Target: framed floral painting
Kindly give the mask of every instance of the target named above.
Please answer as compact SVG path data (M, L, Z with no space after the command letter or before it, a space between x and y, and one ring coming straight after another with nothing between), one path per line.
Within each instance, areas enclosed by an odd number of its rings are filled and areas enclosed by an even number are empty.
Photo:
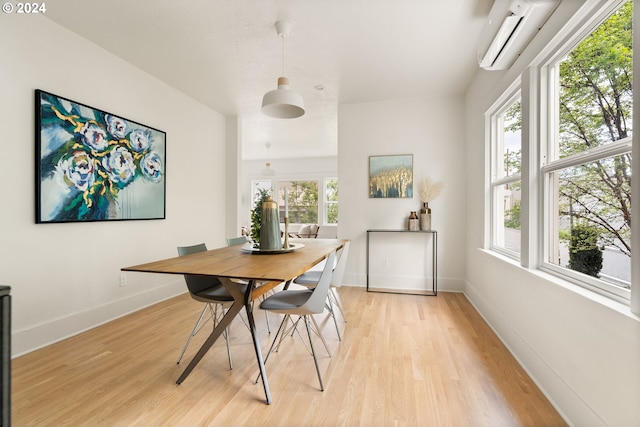
M36 223L86 222L93 221L164 219L166 204L165 164L166 146L166 136L164 132L98 109L40 90L36 90Z

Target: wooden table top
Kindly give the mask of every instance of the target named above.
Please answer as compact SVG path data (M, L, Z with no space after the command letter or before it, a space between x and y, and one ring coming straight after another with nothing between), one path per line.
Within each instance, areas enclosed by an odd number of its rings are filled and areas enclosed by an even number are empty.
M121 271L174 274L190 274L207 275L239 279L253 279L263 281L275 281L284 282L292 279L300 275L327 257L330 252L343 246L346 240L328 239L305 239L301 240L293 240L293 244L297 241L306 246L291 252L276 254L261 254L249 253L242 250L242 245L228 246L193 254L122 268Z

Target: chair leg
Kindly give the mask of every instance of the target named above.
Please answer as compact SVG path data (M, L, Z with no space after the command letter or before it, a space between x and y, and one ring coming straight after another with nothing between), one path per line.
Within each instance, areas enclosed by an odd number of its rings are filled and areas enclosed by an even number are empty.
M230 332L228 326L223 332L223 337L224 335L226 345L229 364L229 369L232 370L233 368L231 353L230 346ZM214 329L224 316L225 312L223 305L216 305L215 311L213 311L214 323ZM220 313L218 313L218 309L220 309Z
M284 318L275 336L268 352L264 360L265 365L273 350L279 348L282 338L288 334L288 330L286 330L286 325L291 316L288 313ZM308 317L310 316L301 316L304 320L310 345L311 353L313 357L320 386L321 391L324 391L324 388L313 343L310 323ZM315 333L319 335L324 344L326 349L330 356L331 355L327 346L321 334L319 334L319 328L314 318L311 315L312 322L315 328ZM256 383L260 380L261 375L259 373L254 383ZM297 322L291 326L293 330Z
M303 316L304 318L306 328L314 361L318 378L320 386L320 390L324 392L324 388L317 360L315 351L314 349L312 337L311 330L309 323L308 316Z
M310 317L313 325L314 326L316 335L318 335L322 342L330 358L332 355L318 325L313 315L309 315L307 316L302 316L305 317L305 320L308 324L308 317ZM313 349L312 347L312 351L313 353Z
M274 351L279 351L279 348L283 341L285 337L285 336L289 334L289 331L291 331L291 335L293 338L293 334L296 329L299 318L294 323L290 315L285 315L285 319L283 319L283 325L286 319L287 320L291 320L292 324L288 329L283 327L283 331L280 335L280 337L277 345L275 346Z
M280 344L278 341L278 337L281 337L287 334L282 332L284 331L286 324L290 317L290 315L286 314L275 336L268 352L264 359L264 364L266 365L268 359L274 348L278 349ZM262 374L258 374L257 378L256 378L255 382L256 384L259 380ZM278 343L276 348L276 342Z
M196 323L185 344L181 352L177 361L177 364L179 364L192 338L195 336L199 329L200 324L204 316L207 309L208 307L210 310L210 305L206 304L203 309Z
M329 310L334 322L338 338L339 341L341 341L341 337L334 309L334 305L333 305L331 297L328 297L327 299L329 306Z
M268 333L270 334L271 332L269 320L268 313L265 309L265 316L267 327Z
M213 328L215 328L219 322L220 318L224 316L224 308L217 303L214 309L211 303L207 303L203 309L179 356L176 364L180 363L192 338L194 337L204 324L202 321L206 311L209 310L213 324ZM227 327L223 333L226 343L229 365L229 369L232 370L232 362L229 337L229 330ZM218 312L219 307L223 312L219 316Z
M265 310L264 313L265 313L265 317L267 326L267 330L269 334L271 333L270 324L268 315L268 311ZM262 297L262 301L264 301L266 299L266 295L263 295Z
M338 297L337 289L335 287L331 287L329 293L329 298L332 298L335 304L338 308L342 317L344 322L346 323L347 321L346 317L345 317L343 308Z
M301 320L301 316L299 316L297 320L293 323L291 330L291 337L293 337L294 333L297 332L297 326L300 320Z
M333 357L331 351L330 351L319 326L313 315L309 315L312 320L313 331L321 340L329 356L329 357ZM297 328L297 326L300 321L304 316L299 316L295 323L294 322L291 328L290 327L291 333L291 337L293 337L293 334L296 333L300 336L304 345L306 346L305 342L300 332ZM282 335L280 341L282 341L284 335L288 334L288 330L286 333ZM307 348L308 352L311 349Z
M341 341L341 336L335 313L334 304L334 300L339 309L339 301L331 296L329 293L325 307L329 312L333 319L335 326L337 334L338 340ZM294 328L292 331L291 336L293 336L293 334L297 329ZM322 337L321 333L320 333L319 328L317 334ZM295 325L297 327L297 320ZM344 318L344 314L342 317Z

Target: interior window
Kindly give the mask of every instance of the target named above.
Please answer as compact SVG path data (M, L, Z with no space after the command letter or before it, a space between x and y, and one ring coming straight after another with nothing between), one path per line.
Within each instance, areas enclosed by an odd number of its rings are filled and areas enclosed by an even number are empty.
M302 181L304 180L297 180L285 181L278 181L278 201L280 209L280 221L284 223L285 197L285 192L288 198L287 202L288 208L289 222L295 224L318 224L318 181L314 180Z
M325 198L326 213L325 224L338 224L338 182L337 178L328 178L324 180Z

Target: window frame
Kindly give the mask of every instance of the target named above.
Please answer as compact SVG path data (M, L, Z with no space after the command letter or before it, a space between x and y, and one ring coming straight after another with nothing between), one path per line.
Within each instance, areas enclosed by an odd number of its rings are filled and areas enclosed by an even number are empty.
M258 177L251 179L251 202L250 206L252 210L256 204L254 199L256 187L256 183L269 181L271 184L272 195L278 196L280 190L279 181L313 181L317 182L318 188L318 224L321 226L337 226L337 223L327 223L327 210L325 182L330 179L338 180L338 178L332 175L322 176L287 175L289 176ZM290 225L298 225L300 224L291 222ZM332 202L338 204L339 200L336 202Z
M519 75L511 75L512 81L485 114L486 161L487 169L488 207L485 234L485 247L494 252L520 261L522 268L540 271L627 305L637 302L640 289L636 286L635 291L547 262L550 242L550 224L554 208L550 208L550 177L558 170L600 159L628 153L632 155L632 167L638 163L633 159L632 146L633 136L604 145L584 152L561 158L554 158L553 141L559 133L559 124L556 119L559 108L559 99L553 91L558 82L555 67L559 68L560 61L609 17L615 11L624 4L627 0L609 0L604 5L599 1L587 1L583 7L530 64L524 67ZM499 123L493 118L496 114L505 112L519 90L522 102L521 173L518 177L522 185L521 250L519 254L496 245L495 235L496 221L504 218L495 215L497 197L494 190L497 186L516 181L516 176L499 178L495 173L501 162L496 161L495 138ZM640 174L632 174L632 187L640 186ZM631 256L632 269L639 263L640 251ZM638 21L634 4L634 27ZM636 275L631 272L631 283ZM632 237L632 244L638 240ZM633 102L638 97L634 93Z
M338 184L338 188L339 190L338 176L332 177L327 176L327 177L322 178L322 183L323 183L321 191L323 196L323 226L337 226L339 222L331 223L328 221L329 207L330 205L334 205L338 206L339 200L333 201L328 201L328 196L327 185L329 181L335 180Z
M545 95L548 103L540 105L540 114L545 116L548 124L546 137L538 142L538 148L542 154L539 169L539 174L541 182L540 213L542 224L541 229L540 256L538 268L542 271L552 274L601 294L626 303L630 302L630 290L547 261L558 236L552 236L553 212L557 211L557 197L553 193L553 174L569 168L624 154L631 154L633 136L564 157L560 157L555 143L559 137L559 70L561 61L612 14L628 0L613 0L593 14L591 19L549 57L544 62L540 67L540 75L546 77L541 81L540 89Z
M503 175L504 165L504 116L508 110L518 99L522 100L522 92L520 78L504 92L504 93L490 109L485 117L489 127L490 148L489 146L490 158L489 166L490 172L490 203L489 248L503 255L516 260L520 260L521 252L516 252L498 244L504 228L504 210L501 206L503 202L500 187L522 181L522 173L510 175ZM521 138L521 154L523 152Z

